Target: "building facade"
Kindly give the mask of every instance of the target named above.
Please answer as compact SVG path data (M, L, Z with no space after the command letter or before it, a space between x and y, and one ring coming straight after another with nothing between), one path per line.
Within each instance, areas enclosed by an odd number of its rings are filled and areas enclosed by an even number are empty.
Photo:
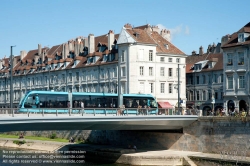
M217 115L219 112L219 110L223 108L223 84L224 80L223 73L223 55L220 48L221 44L219 42L217 45L213 44L214 45L209 45L206 53L204 53L202 45L199 49L198 55L194 50L191 55L187 57L186 62L187 62L186 69L187 101L187 110L194 111L200 110L200 113L204 116L210 115L214 111Z
M249 112L250 95L250 87L249 83L250 79L250 52L249 54L250 48L250 23L248 23L238 31L230 35L223 36L222 40L223 42L223 55L224 61L223 65L224 69L224 80L226 80L223 85L224 93L224 108L227 113L234 110L238 112L245 111Z
M130 24L126 24L122 29L120 34L115 34L111 29L107 34L96 37L91 33L86 37L79 37L62 44L54 46L50 48L38 45L38 49L32 50L27 53L21 50L20 56L15 56L13 60L13 96L14 106L17 107L21 98L27 91L34 90L49 90L75 92L104 92L117 93L118 84L121 84L121 93L140 93L153 94L158 102L168 103L169 108L174 108L178 100L178 89L176 89L178 82L178 67L179 65L180 98L184 101L186 100L185 71L186 55L166 39L170 39L170 32L166 30L160 31L158 27L147 25L133 28ZM5 58L0 61L2 68L0 71L0 107L8 107L10 100L10 72L9 58ZM119 83L118 79L119 69L121 72L121 78ZM185 107L184 103L181 107Z

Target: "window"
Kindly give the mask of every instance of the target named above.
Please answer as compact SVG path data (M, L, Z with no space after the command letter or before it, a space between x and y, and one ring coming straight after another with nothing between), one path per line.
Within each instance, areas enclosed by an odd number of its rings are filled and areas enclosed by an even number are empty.
M217 74L214 74L214 83L217 83L218 82L217 78Z
M199 84L199 76L196 76L196 84Z
M193 84L193 76L188 77L190 78L190 84Z
M180 58L176 58L176 63L180 63Z
M160 91L161 93L165 93L165 83L161 83L160 87L161 87Z
M233 62L232 55L233 57L232 53L228 53L227 56L227 66L229 66L233 65Z
M117 76L117 72L116 68L113 68L114 75L115 79Z
M233 89L233 76L231 75L229 76L227 76L227 82L228 80L227 85L228 90L229 89Z
M215 92L215 97L213 98L218 99L218 92Z
M168 58L168 62L172 62L172 58Z
M192 91L190 91L190 100L194 100L194 92Z
M142 66L140 66L140 75L143 76L144 74L144 67Z
M172 68L170 68L169 67L168 72L169 77L172 77Z
M202 77L203 82L201 83L206 84L206 76L204 74Z
M72 82L72 73L69 73L69 81Z
M121 62L124 62L125 60L125 52L126 51L122 50L121 58Z
M153 93L153 83L149 83L150 85L150 93Z
M173 86L172 88L173 84L171 83L169 83L169 93L173 93Z
M196 91L196 100L200 100L200 91Z
M160 62L165 62L165 57L161 57L160 60Z
M149 50L149 61L153 61L153 50Z
M149 76L153 76L153 67L149 67Z
M203 91L203 96L202 94L203 97L204 102L206 99L206 91Z
M239 75L239 88L245 88L245 77L241 75L240 77Z
M66 82L65 81L65 74L62 74L61 84L62 83Z
M125 67L120 68L122 69L122 76L126 76L126 72Z
M166 68L162 67L160 69L160 76L164 76L165 75L164 71L166 70L164 69Z
M208 82L210 85L211 81L211 75L208 75Z
M244 34L243 33L239 33L238 36L238 42L244 42Z
M76 81L79 81L79 72L76 72Z
M238 52L238 65L244 65L244 53L242 52Z
M221 99L223 99L223 92L221 92Z
M223 74L220 75L220 80L221 82L219 83L223 83Z

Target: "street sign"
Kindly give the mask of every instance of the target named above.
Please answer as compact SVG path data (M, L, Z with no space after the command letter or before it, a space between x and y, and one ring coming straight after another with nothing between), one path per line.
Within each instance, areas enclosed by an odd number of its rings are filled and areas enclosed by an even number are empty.
M212 98L212 102L210 103L215 104L215 100L216 99Z

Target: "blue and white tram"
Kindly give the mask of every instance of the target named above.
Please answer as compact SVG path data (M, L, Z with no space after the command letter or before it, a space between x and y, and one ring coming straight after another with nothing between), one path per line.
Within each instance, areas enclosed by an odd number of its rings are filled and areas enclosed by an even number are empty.
M71 113L77 113L81 110L80 105L80 101L84 102L84 113L89 114L107 114L115 112L119 109L118 102L118 94L110 93L95 93L77 92L67 93L69 92L46 91L29 91L23 97L20 101L18 110L20 113L31 112L37 112L37 113L42 111L46 113L68 113L70 109ZM124 109L127 114L138 114L138 108L145 109L147 108L150 114L158 114L158 106L156 101L154 97L150 94L123 94L123 99ZM39 99L39 104L36 103L37 95Z

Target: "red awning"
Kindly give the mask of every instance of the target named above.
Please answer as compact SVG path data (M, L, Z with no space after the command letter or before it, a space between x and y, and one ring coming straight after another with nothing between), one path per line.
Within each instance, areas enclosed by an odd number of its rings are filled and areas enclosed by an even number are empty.
M173 106L168 102L158 102L159 109L160 108L173 108Z

